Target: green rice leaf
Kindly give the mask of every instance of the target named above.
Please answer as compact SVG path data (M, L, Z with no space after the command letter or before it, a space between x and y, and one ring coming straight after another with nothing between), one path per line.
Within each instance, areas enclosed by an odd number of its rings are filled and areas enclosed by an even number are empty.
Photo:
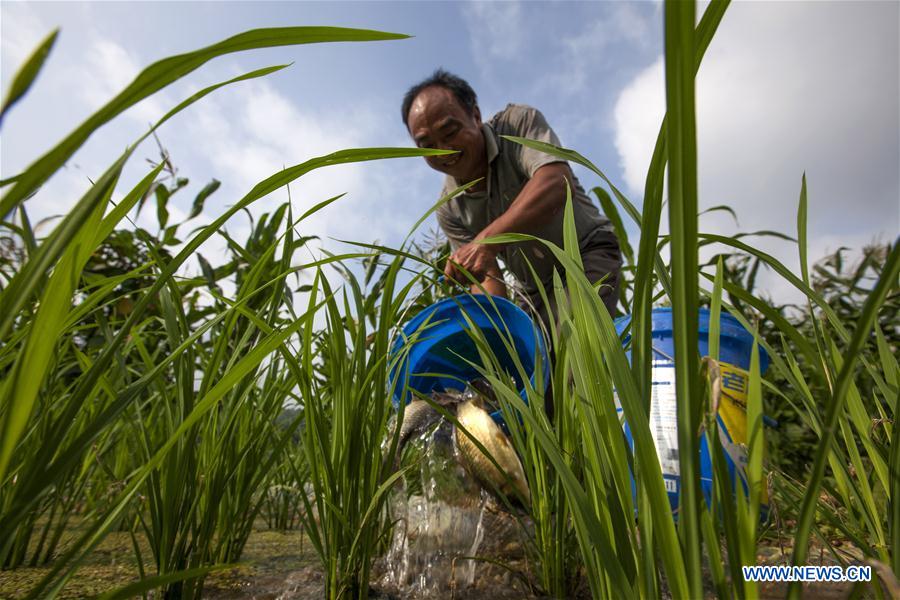
M596 187L592 190L597 197L604 215L608 218L612 224L622 252L627 264L634 264L634 255L632 247L629 242L627 233L618 210L606 190L600 187Z
M651 380L652 348L652 324L651 315L654 285L654 271L664 292L671 296L672 286L657 247L663 203L664 180L669 151L668 128L668 115L661 124L645 180L642 214L639 224L641 229L634 285L632 316L632 371L645 401L645 411L649 411L649 384ZM709 3L697 27L694 52L694 74L698 71L706 51L729 4L728 0L714 0Z
M211 195L220 187L221 183L218 179L214 179L202 189L195 198L189 215L188 220L192 219L199 215L203 210L205 200Z
M685 568L691 597L702 596L700 521L702 496L699 483L699 446L696 433L700 423L699 399L698 328L698 238L697 159L694 84L694 38L695 2L673 2L665 4L665 59L668 149L669 216L672 244L672 311L680 477L678 529L685 556Z
M883 332L876 321L874 328L875 330L879 356L886 382L895 389L900 388L900 366L896 357L888 344Z
M347 195L343 193L323 201L316 204L302 214L298 221L302 221L308 217L318 212L331 204L341 198Z
M893 475L891 479L890 495L891 501L889 520L891 551L891 565L894 573L900 573L900 553L895 549L900 548L900 500L900 479L897 475L900 471L900 429L895 421L892 431L889 450L889 463L890 471ZM893 399L886 399L892 402L893 415L900 415L900 389Z
M722 291L724 283L724 269L722 256L718 260L714 283L713 291L710 297L710 310L709 323L708 346L709 355L714 361L719 361L719 356L720 338L719 340Z
M842 354L844 362L838 374L831 397L828 401L822 437L816 451L814 462L801 510L795 542L792 564L798 566L806 563L808 549L807 544L812 527L825 468L825 463L831 453L831 448L839 418L843 411L846 394L859 361L859 356L871 332L878 310L883 303L889 291L896 286L897 277L900 272L900 244L895 243L888 257L881 276L865 303L861 314L855 326L853 335L847 347ZM793 599L800 597L800 585L792 585L789 589L789 597Z
M442 197L427 211L419 218L410 230L400 248L406 248L409 241L421 224L439 208L448 201L474 185L484 178L480 178L458 187ZM446 153L453 153L449 151L442 151Z
M157 202L157 218L160 230L164 230L166 227L168 222L169 214L167 206L170 195L169 190L163 185L158 185L155 189L155 194Z
M738 221L737 216L734 210L730 206L726 205L717 205L704 210L699 213L701 216L705 214L716 212L726 212L731 215L737 225Z
M189 579L203 577L212 572L229 568L234 565L215 565L190 569L162 575L158 575L142 578L138 581L98 596L98 600L126 600L172 583Z
M54 29L41 43L27 60L14 77L9 91L0 109L0 125L7 112L17 101L23 97L33 83L47 58L59 34L59 29ZM1 216L7 211L0 211Z
M755 548L760 502L764 482L763 473L763 460L765 453L765 446L763 420L763 413L758 334L754 328L753 333L754 341L751 353L746 409L748 445L748 458L747 471L749 504L748 527L746 538Z

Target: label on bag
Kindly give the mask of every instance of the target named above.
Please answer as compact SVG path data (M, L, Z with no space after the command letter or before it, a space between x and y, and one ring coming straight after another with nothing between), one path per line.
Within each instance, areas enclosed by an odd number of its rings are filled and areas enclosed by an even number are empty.
M678 452L677 409L675 381L675 366L671 361L654 361L652 367L651 398L649 421L650 430L655 444L663 476L679 477L680 473Z
M677 492L677 479L680 474L678 451L677 420L677 408L675 386L675 370L673 362L656 360L652 364L652 376L650 400L649 428L655 445L663 476L666 478L666 489L671 492ZM624 420L623 412L616 395L616 409Z
M677 407L674 363L669 360L653 360L651 381L649 426L668 492L678 492L680 469L678 452ZM747 451L748 436L746 410L749 375L746 370L727 363L719 363L722 380L718 414L720 421L720 440L724 451L735 467L736 474L746 485ZM762 504L768 504L767 488L763 486L760 497ZM616 396L616 407L624 425L624 414Z

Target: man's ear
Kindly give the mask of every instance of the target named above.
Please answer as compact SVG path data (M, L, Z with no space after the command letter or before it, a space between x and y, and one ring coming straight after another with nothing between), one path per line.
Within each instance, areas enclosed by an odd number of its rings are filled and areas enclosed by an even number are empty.
M480 125L481 121L481 115L479 107L476 105L473 110L473 117Z

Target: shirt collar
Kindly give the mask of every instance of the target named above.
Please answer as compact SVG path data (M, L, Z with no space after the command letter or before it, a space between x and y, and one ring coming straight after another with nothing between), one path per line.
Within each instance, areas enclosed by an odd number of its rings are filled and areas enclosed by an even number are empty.
M486 123L482 123L481 127L485 142L485 149L488 165L488 174L490 171L490 165L496 158L500 152L495 133L490 125ZM453 176L447 175L444 192L447 193L463 183L457 181ZM490 179L488 176L488 185L490 185Z
M486 152L488 163L489 165L499 155L499 149L494 131L487 123L482 123L482 131L484 136L486 147Z

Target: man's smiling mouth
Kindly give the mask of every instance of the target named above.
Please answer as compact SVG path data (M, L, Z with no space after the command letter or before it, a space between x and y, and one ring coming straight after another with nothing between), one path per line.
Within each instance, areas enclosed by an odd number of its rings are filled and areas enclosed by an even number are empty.
M461 151L444 161L442 165L445 169L453 166L459 162L461 158L463 153Z

